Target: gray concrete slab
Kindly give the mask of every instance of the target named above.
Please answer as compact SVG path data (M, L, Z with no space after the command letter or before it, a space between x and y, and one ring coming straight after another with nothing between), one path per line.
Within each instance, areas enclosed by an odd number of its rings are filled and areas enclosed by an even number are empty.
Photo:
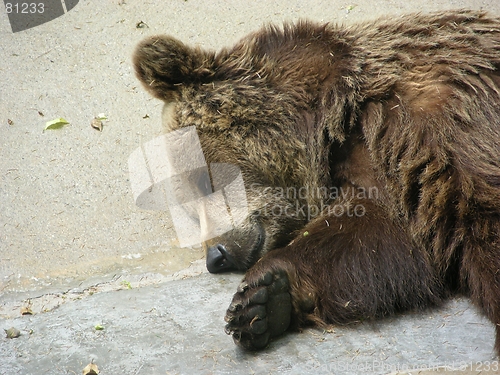
M0 339L0 374L79 373L92 358L106 374L225 373L387 373L405 370L397 365L453 365L478 361L481 371L492 358L493 326L479 317L465 300L453 301L443 310L348 328L336 328L332 334L309 329L298 335L289 335L258 355L243 353L233 346L230 338L223 333L223 314L241 275L211 276L202 271L202 251L198 248L179 249L168 212L145 212L134 206L127 168L128 157L137 147L163 133L160 120L162 103L147 95L133 76L130 57L135 45L149 34L168 33L192 44L214 49L230 44L265 23L308 18L319 21L350 23L383 15L454 8L484 9L500 16L500 3L496 0L439 0L431 2L411 2L399 0L317 1L170 0L161 2L128 0L104 1L81 1L70 13L38 27L12 34L5 11L0 16L0 329L15 326L23 333L18 339ZM42 131L47 121L60 117L67 119L71 124L57 131ZM101 133L91 127L91 119L103 112L108 118ZM20 316L20 310L29 298L35 316ZM104 331L94 331L95 324L104 324ZM380 361L391 366L374 369ZM362 364L373 363L363 371ZM141 20L146 26L138 29Z
M299 333L291 333L272 343L265 352L249 353L239 350L223 330L223 315L241 274L216 275L202 274L197 276L135 288L122 287L117 290L98 292L78 298L56 296L61 304L53 306L50 311L22 316L18 313L22 305L16 306L17 316L3 319L2 326L18 328L22 334L19 338L2 340L0 347L0 374L37 374L44 373L67 374L79 373L92 360L104 374L298 374L384 374L407 370L415 371L429 367L448 366L463 374L466 367L480 362L485 368L487 361L498 367L493 352L493 327L491 323L479 317L465 299L452 300L445 308L420 314L410 314L381 321L345 327L335 327L329 332L309 328ZM75 289L67 293L84 294L84 290ZM104 330L95 330L99 324Z

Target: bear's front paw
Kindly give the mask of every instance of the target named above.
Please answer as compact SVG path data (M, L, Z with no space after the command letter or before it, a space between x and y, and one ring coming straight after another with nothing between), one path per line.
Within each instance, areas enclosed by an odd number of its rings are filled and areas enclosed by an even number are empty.
M225 319L227 323L225 329L226 333L232 335L235 343L246 349L253 350L264 348L272 337L278 336L284 333L290 325L292 309L291 297L289 291L289 281L286 272L269 271L255 278L246 276L239 286L227 311Z

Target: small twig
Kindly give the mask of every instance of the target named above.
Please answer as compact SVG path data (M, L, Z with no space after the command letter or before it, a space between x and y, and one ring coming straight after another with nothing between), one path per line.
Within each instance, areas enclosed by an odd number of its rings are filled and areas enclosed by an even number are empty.
M54 49L52 47L51 49L43 53L35 58L33 59L35 60L49 53Z

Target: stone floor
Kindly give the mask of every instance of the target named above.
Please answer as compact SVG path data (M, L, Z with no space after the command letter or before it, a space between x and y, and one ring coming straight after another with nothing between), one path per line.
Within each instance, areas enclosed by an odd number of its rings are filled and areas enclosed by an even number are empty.
M455 299L442 309L416 314L410 314L381 321L345 327L335 327L327 332L315 329L307 329L299 333L290 333L272 343L266 350L254 354L240 350L224 332L223 315L241 275L237 274L215 275L194 272L181 274L170 280L161 280L153 275L143 275L139 278L117 278L94 285L84 285L61 294L54 293L31 298L30 303L15 300L12 295L2 300L0 325L7 329L14 326L22 334L17 338L0 340L0 374L14 374L33 375L42 373L69 374L79 373L90 363L97 365L102 374L325 374L387 374L392 373L431 374L442 372L446 374L467 374L466 370L480 366L482 371L469 373L497 373L499 363L493 352L494 328L490 322L480 317L466 299ZM21 315L22 308L29 308L34 315ZM418 372L426 368L431 368L431 372Z

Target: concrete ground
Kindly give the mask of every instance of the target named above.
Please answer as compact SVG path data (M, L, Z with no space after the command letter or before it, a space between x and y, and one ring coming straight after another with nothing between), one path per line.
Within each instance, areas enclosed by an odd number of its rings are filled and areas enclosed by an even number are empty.
M223 314L241 276L232 274L215 276L203 273L198 276L160 282L154 281L148 286L146 278L125 280L119 279L95 286L82 286L58 295L46 295L31 300L31 304L13 301L6 303L2 313L13 317L3 319L2 324L5 328L16 327L21 333L20 338L2 339L0 346L0 374L79 374L92 360L104 374L225 374L229 375L268 374L386 374L407 371L411 374L425 374L419 370L431 367L433 375L439 366L449 366L443 373L452 375L451 368L457 369L456 374L485 374L489 368L498 370L499 363L495 360L492 349L493 337L493 325L480 318L465 300L453 300L443 309L348 327L335 327L327 332L313 329L286 335L261 353L246 353L235 347L230 337L223 333ZM21 316L20 312L23 307L32 309L34 314ZM481 365L482 372L466 371Z
M0 16L0 329L17 328L22 336L12 339L0 338L0 374L78 374L93 360L103 374L194 374L229 373L339 374L438 373L461 373L499 373L493 347L493 325L479 316L466 300L456 299L442 309L353 327L334 328L333 332L310 330L284 337L259 354L242 353L223 332L223 315L241 275L210 276L204 269L200 248L179 248L168 212L143 211L134 205L128 174L127 159L137 147L163 133L160 120L162 103L148 96L134 77L130 58L135 45L148 34L169 33L191 44L213 49L230 44L265 23L303 18L347 24L384 15L397 15L405 12L457 8L484 9L500 16L500 3L496 0L440 0L427 3L383 0L379 1L245 1L241 0L97 1L81 1L72 11L48 23L13 34L5 11ZM43 131L46 122L63 116L70 124L61 129ZM102 113L108 117L101 132L91 127L92 119ZM430 366L428 373L418 370Z

